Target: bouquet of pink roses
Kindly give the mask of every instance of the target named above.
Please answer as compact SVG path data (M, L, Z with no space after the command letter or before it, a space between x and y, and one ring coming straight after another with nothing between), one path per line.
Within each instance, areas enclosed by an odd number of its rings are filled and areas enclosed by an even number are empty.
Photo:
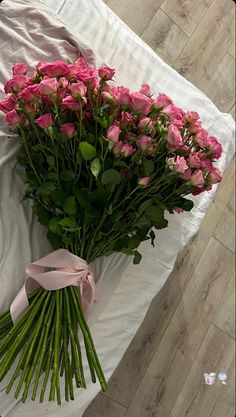
M13 302L10 311L0 314L0 381L5 377L14 362L18 361L7 388L8 393L17 380L15 396L19 397L23 388L22 401L26 400L30 386L33 382L32 401L36 398L42 374L40 401L44 399L45 391L51 374L49 399L61 403L60 378L65 377L65 400L74 399L74 380L77 387L86 388L78 330L81 330L93 382L99 379L102 389L106 390L106 383L84 314L94 302L95 285L88 264L99 257L118 252L134 256L134 263L139 264L141 257L138 248L141 242L149 240L154 247L155 234L154 229L166 228L165 210L171 213L192 210L193 201L185 198L190 194L196 195L211 189L213 184L221 181L221 172L213 165L223 152L220 143L203 128L196 112L186 112L175 106L172 100L163 93L153 98L148 84L143 84L139 92L133 92L123 86L117 87L111 81L116 71L108 67L90 68L83 59L79 58L73 65L60 61L51 63L39 62L33 72L24 64L13 65L13 76L5 85L6 98L0 102L0 110L5 113L5 121L18 133L21 146L18 157L19 174L25 183L24 197L31 199L34 211L38 219L47 229L47 236L54 250L51 254L29 265L26 269L28 277L24 286Z

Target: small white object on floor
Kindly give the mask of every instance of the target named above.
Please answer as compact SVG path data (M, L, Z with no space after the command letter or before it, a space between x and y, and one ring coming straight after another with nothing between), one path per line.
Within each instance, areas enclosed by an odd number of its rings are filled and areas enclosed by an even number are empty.
M205 383L205 384L209 385L213 385L215 383L216 379L216 373L212 373L214 372L210 373L204 373Z

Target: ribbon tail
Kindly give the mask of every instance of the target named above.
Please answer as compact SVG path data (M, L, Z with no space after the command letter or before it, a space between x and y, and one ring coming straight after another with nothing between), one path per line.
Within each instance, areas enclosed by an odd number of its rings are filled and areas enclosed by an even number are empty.
M12 319L13 323L15 324L16 322L28 307L29 305L26 289L25 285L24 284L11 304L10 308L10 312Z

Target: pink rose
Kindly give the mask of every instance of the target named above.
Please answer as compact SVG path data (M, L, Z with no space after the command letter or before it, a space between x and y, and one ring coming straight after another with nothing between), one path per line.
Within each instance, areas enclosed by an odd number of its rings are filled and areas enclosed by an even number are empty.
M148 117L144 117L139 120L138 127L140 129L146 129L150 132L152 133L155 130L154 125L150 118Z
M74 63L76 66L77 67L80 69L86 69L88 66L87 62L83 59L85 58L79 57L78 59L74 61Z
M215 184L221 182L222 178L222 174L220 170L219 169L215 167L210 173L209 172L208 178L212 184Z
M206 141L206 145L210 151L213 158L215 159L219 159L223 151L222 146L215 137L209 135Z
M97 73L97 72L96 68L92 67L88 67L80 71L76 74L76 77L79 81L88 82L94 81L94 79L97 80L97 77L96 79ZM97 85L98 81L96 83Z
M9 95L8 97L0 101L0 110L5 113L6 113L14 109L16 105L16 100L13 95Z
M173 165L174 170L178 173L183 174L184 174L186 170L187 172L188 166L184 157L179 157L181 156L177 155L175 161Z
M58 84L56 78L46 78L42 80L38 86L38 90L40 94L45 95L49 95L57 93Z
M119 105L125 105L130 104L130 99L131 101L130 94L130 90L127 88L122 86L118 86L116 90L116 100Z
M107 132L107 139L112 142L114 143L118 142L120 133L121 133L121 128L120 130L119 124L118 122L114 122L109 128Z
M16 64L12 67L13 75L26 75L28 68L28 66L26 64L18 63Z
M174 207L174 211L178 213L179 214L183 212L184 210L183 209L178 207Z
M190 179L192 172L192 171L189 167L182 176L181 174L181 178L186 181L188 181Z
M162 93L160 93L157 98L153 99L153 105L155 109L160 109L164 107L166 107L171 104L172 105L173 105L173 101L166 95Z
M168 133L167 137L167 141L171 147L172 150L175 150L179 148L183 145L183 141L179 129L175 126L171 124L170 124Z
M37 107L35 103L25 103L25 109L26 113L31 114L35 114L37 110Z
M203 150L206 146L208 135L207 131L205 129L201 128L197 133L194 139Z
M114 146L112 148L112 152L117 156L119 156L121 154L121 150L123 143L122 141L117 141L119 142L116 142Z
M183 120L177 119L171 119L171 124L175 126L179 129L180 129L182 128L184 123L183 124Z
M112 79L115 73L115 69L111 68L107 66L104 66L98 69L98 73L101 79L102 78L106 80L108 80Z
M106 101L114 101L114 97L113 96L110 92L106 91L102 91L102 92L101 94L105 102Z
M147 115L149 112L151 107L152 101L151 99L147 97L143 94L138 92L133 92L135 93L131 93L130 98L131 96L131 105L135 111L137 111L145 115Z
M199 118L199 114L197 112L193 111L189 111L185 114L184 118L185 116L185 121L190 124L195 123Z
M193 185L199 187L203 187L204 185L204 181L205 183L204 179L203 174L201 170L197 170L194 174L191 175L190 179Z
M121 117L121 122L126 125L128 125L132 124L133 118L133 117L130 113L123 111L122 110Z
M201 166L201 159L200 159L198 154L196 152L192 152L189 154L188 161L188 165L192 168L200 168Z
M139 178L137 182L138 184L138 185L142 186L146 186L149 185L149 184L151 180L151 178L149 177L141 177L143 178Z
M37 63L36 68L40 71L41 71L41 67L42 69L46 64L47 66L47 62L43 61L41 61Z
M135 151L135 149L131 144L127 143L123 143L121 149L121 153L124 157L128 157L132 155Z
M39 95L39 91L38 89L39 85L38 84L34 84L25 88L19 93L18 97L25 102L30 102L36 99Z
M40 65L40 69L38 63L38 68L46 75L50 77L52 77L63 76L69 72L69 68L67 64L63 61L54 61L56 62L48 63Z
M148 97L152 96L151 95L151 91L150 87L147 83L143 83L140 90L138 91L141 93L147 96Z
M190 133L198 133L198 131L200 131L202 127L202 126L200 121L197 121L193 123L188 127L188 129Z
M63 124L60 128L60 132L69 138L71 138L73 135L75 130L75 126L74 123L67 123Z
M30 80L24 75L14 75L13 78L8 81L7 82L4 87L4 89L5 93L9 93L16 92L23 89L23 88L27 86Z
M66 96L66 97L62 99L62 107L68 109L75 111L80 109L85 101L85 97L84 99L79 101L73 97L71 96Z
M143 150L147 149L152 143L152 141L150 137L146 135L142 135L137 141L138 146Z
M213 169L214 168L212 163L210 159L208 158L203 158L205 159L201 160L201 169L205 172L211 172Z
M166 114L170 117L171 121L174 120L178 120L182 122L182 127L184 123L184 119L183 115L184 113L182 109L175 106L171 104L167 105L169 106L163 108L162 111L162 112Z
M70 84L69 89L71 93L72 96L76 98L84 97L85 96L87 92L87 88L83 82L78 82L80 83L74 83Z
M69 84L67 79L65 77L61 77L58 81L58 88L62 89L66 89L68 85Z
M47 113L43 115L36 119L35 118L35 123L39 125L38 126L44 129L49 127L53 125L53 120L52 115L51 113Z
M11 110L12 111L7 112L4 119L6 123L13 126L17 126L19 123L23 121L21 116L17 113L15 109Z

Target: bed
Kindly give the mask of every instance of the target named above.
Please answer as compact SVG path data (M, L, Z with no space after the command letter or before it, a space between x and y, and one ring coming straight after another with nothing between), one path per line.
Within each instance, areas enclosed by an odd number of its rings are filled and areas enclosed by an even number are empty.
M0 29L1 49L0 72L0 99L3 98L3 86L10 75L12 65L17 62L26 62L30 65L40 60L75 59L81 54L91 64L106 64L117 69L115 83L127 85L132 89L139 88L144 81L149 82L154 93L165 92L180 106L187 110L198 110L205 128L222 141L224 152L219 164L220 169L224 170L234 154L234 121L230 115L221 113L205 95L166 64L100 0L45 0L44 2L35 0L4 0L0 5ZM198 230L216 190L215 186L213 191L196 198L193 212L173 216L169 215L169 228L159 231L156 249L143 244L141 250L144 259L138 267L133 265L130 258L119 254L103 259L92 266L98 281L99 289L98 299L89 318L91 329L106 377L110 378L143 320L151 301L163 286L174 266L177 255ZM12 299L20 288L25 278L24 267L27 262L37 259L50 251L43 228L39 225L33 215L29 202L19 203L22 196L22 186L13 169L18 148L17 138L6 128L1 114L0 122L0 311L8 308ZM7 381L0 383L0 417L32 417L53 416L82 417L84 411L99 391L99 385L88 384L88 391L81 391L73 402L65 403L60 407L52 403L33 403L29 400L24 404L3 392Z

